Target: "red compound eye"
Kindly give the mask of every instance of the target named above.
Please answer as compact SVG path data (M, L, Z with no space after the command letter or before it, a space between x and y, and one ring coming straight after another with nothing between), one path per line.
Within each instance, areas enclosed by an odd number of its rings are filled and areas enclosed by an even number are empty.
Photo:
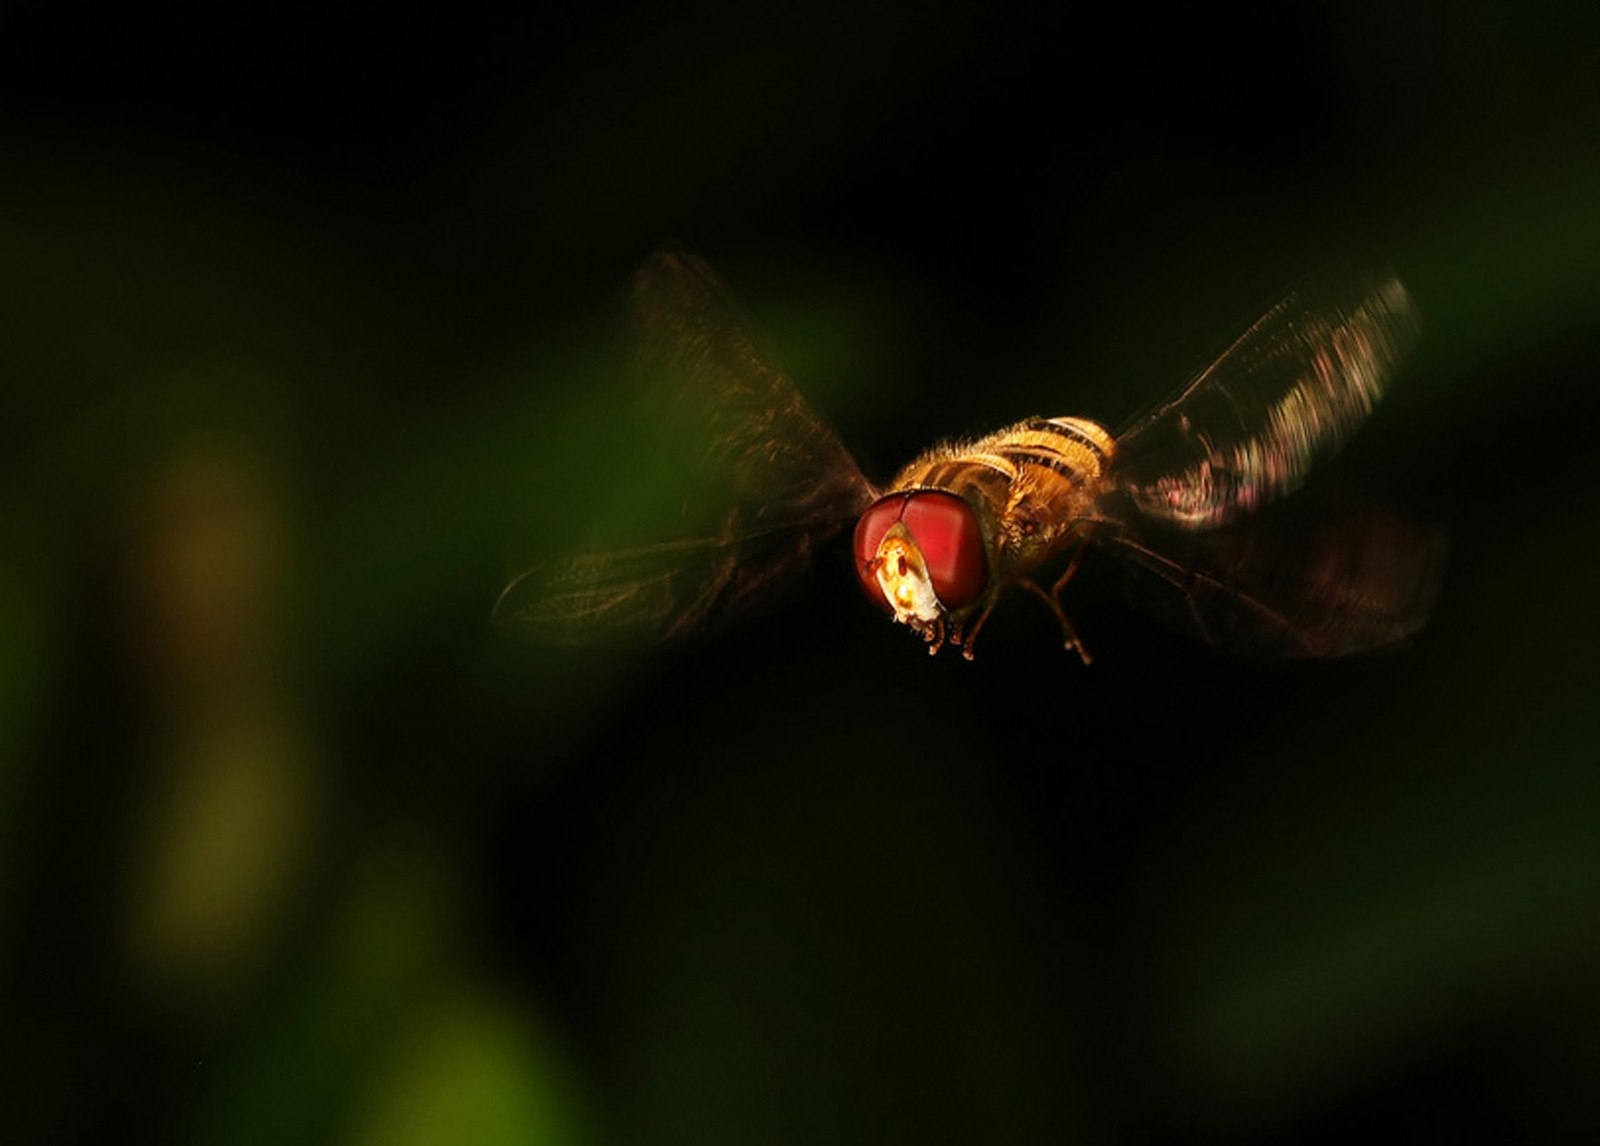
M857 573L868 596L882 604L887 604L870 565L885 534L898 520L904 524L923 556L935 592L946 609L959 609L977 600L987 580L987 565L980 525L971 507L958 495L936 490L920 490L889 495L875 503L862 515L855 532L854 547Z
M855 568L862 587L869 598L887 611L890 607L871 567L879 546L888 530L898 521L904 509L906 494L892 494L877 501L865 511L859 520L854 535Z
M909 496L901 520L915 540L927 564L930 578L941 603L948 609L958 609L974 602L982 592L987 576L985 551L978 521L970 506L959 496L937 491L916 491Z

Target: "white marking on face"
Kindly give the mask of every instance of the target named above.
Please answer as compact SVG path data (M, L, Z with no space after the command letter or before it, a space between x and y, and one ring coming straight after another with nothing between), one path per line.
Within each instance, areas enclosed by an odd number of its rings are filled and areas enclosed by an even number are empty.
M933 622L942 617L945 611L933 588L923 556L903 524L897 522L885 535L879 545L874 562L878 584L895 615L896 623Z

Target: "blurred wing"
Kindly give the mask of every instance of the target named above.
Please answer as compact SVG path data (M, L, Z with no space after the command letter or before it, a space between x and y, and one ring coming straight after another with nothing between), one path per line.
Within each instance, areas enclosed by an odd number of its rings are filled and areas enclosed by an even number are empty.
M520 575L503 592L494 610L496 620L514 627L541 643L566 646L612 642L631 643L669 639L724 627L768 599L807 568L815 535L806 531L785 529L734 538L699 538L572 557L540 564Z
M635 275L632 299L640 330L640 346L645 365L681 417L704 433L704 467L721 479L744 529L850 519L872 501L876 493L836 434L811 408L718 279L697 255L679 247L668 247L653 255Z
M1125 524L1099 536L1109 549L1145 575L1130 582L1130 594L1144 612L1218 649L1250 656L1328 658L1401 646L1423 628L1431 612L1449 546L1442 528L1421 525L1381 508L1362 506L1249 522L1199 534L1157 525L1137 533Z
M868 505L877 494L833 431L816 415L756 335L720 282L699 258L679 247L656 253L635 275L631 298L653 414L650 426L663 440L680 434L692 444L682 501L697 512L680 539L555 559L528 570L509 585L495 607L495 617L546 643L573 644L593 641L666 639L719 627L737 617L809 568L813 549Z
M1335 452L1353 434L1382 395L1399 364L1416 340L1418 320L1408 291L1390 272L1327 277L1303 285L1271 309L1180 393L1129 428L1118 440L1110 498L1126 500L1102 507L1104 515L1115 519L1130 501L1139 515L1196 531L1221 526L1298 488L1315 462Z

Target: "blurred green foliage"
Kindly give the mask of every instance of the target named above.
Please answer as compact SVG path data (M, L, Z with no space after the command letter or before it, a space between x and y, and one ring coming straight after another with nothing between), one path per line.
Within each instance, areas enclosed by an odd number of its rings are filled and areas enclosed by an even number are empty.
M1446 11L1415 4L1206 9L1155 32L1116 12L1098 27L1031 5L765 10L707 3L675 16L628 6L496 24L484 13L190 20L173 8L83 29L37 5L0 20L0 943L0 1137L9 1142L708 1143L1344 1141L1388 1131L1540 1141L1592 1137L1600 1012L1600 741L1593 371L1600 346L1600 94L1589 66L1598 20L1580 4L1525 9L1487 0ZM822 553L812 584L726 638L637 653L530 649L489 625L495 595L527 563L606 536L671 532L694 473L632 416L620 306L631 265L668 235L703 249L877 478L935 439L1043 412L1119 421L1183 378L1284 283L1354 247L1391 257L1423 308L1424 349L1340 466L1346 478L1455 529L1452 567L1433 628L1404 655L1328 665L1240 665L1179 644L1121 607L1114 568L1088 568L1074 619L1098 660L1083 671L1022 601L996 615L977 664L930 660L854 596L842 550Z

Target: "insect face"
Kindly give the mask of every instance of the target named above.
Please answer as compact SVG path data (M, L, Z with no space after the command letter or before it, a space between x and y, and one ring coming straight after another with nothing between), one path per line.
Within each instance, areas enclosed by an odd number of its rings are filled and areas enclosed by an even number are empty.
M950 611L961 610L976 601L986 586L988 571L982 532L973 509L958 495L936 490L916 490L889 495L870 506L858 522L854 547L858 575L868 596L889 607L901 623L932 623Z

